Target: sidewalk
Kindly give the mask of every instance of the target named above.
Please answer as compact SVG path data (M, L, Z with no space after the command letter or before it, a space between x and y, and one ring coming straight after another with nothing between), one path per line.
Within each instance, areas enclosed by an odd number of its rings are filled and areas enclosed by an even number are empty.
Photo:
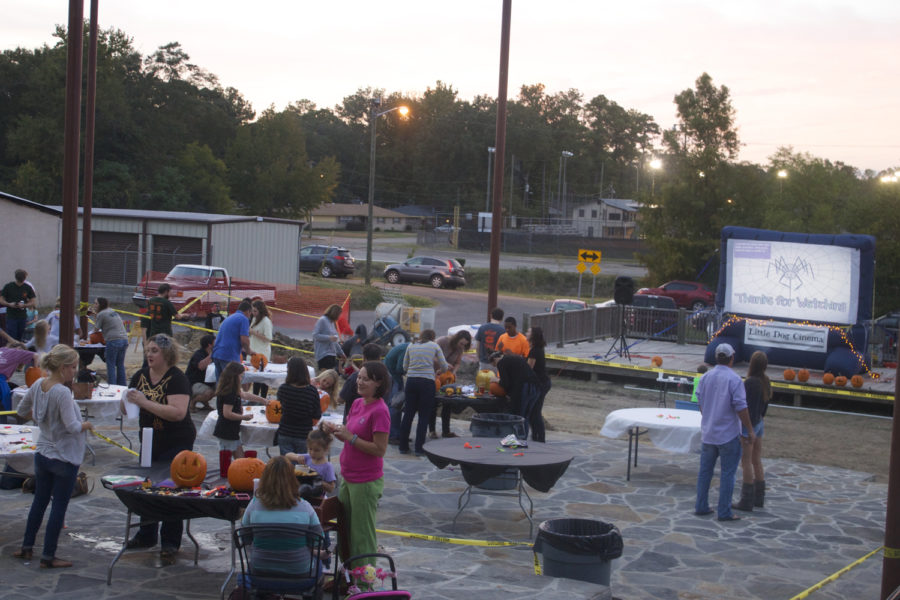
M614 523L621 529L625 545L623 557L613 561L611 587L534 575L531 548L468 546L379 534L379 544L396 559L400 585L418 598L456 599L487 598L546 599L615 597L632 600L671 598L713 599L734 598L788 599L882 545L887 485L871 483L869 474L767 459L768 491L765 508L746 515L740 522L724 523L692 515L697 464L697 455L668 453L644 444L630 482L624 481L627 441L565 434L549 441L572 452L577 456L555 487L546 495L529 489L534 505L534 522L563 517L591 518ZM40 570L37 559L26 565L10 556L20 543L32 496L16 491L0 491L0 574L6 599L71 599L216 598L229 564L229 530L226 522L209 519L194 520L192 529L201 546L199 567L193 567L187 537L174 567L159 567L158 552L127 552L115 568L111 587L106 585L106 569L121 544L126 511L112 493L98 485L100 475L133 470L137 460L121 450L93 438L98 465L83 464L83 468L97 483L92 493L71 501L58 555L75 561L73 569ZM438 470L426 460L403 456L391 445L385 458L385 490L378 512L378 528L444 537L529 542L528 523L512 497L476 496L458 519L456 533L449 530L464 483L457 469ZM811 596L813 600L878 597L882 557L878 554ZM217 475L215 442L199 438L195 447L210 459L210 476ZM114 424L101 424L102 433L119 440ZM467 422L453 421L454 431L467 436ZM337 464L340 442L332 448L332 461ZM198 426L206 413L196 413Z

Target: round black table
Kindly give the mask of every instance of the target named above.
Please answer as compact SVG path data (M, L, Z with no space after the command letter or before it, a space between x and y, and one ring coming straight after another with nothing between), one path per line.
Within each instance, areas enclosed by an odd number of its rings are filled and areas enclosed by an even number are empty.
M455 394L449 396L438 393L435 400L443 406L449 407L452 413L457 414L461 412L466 408L471 408L477 413L497 413L508 412L509 406L508 400L504 397L499 397L491 395L475 396L459 395Z
M511 495L500 492L474 489L491 478L499 476L508 469L517 469L519 474L516 494L520 507L532 525L533 504L522 484L522 480L537 491L548 492L565 472L575 456L571 453L543 443L528 441L528 447L515 449L502 447L498 438L490 437L452 438L428 441L423 448L430 462L439 468L443 468L450 464L459 465L467 486L458 499L458 511L453 520L454 529L457 518L467 505L472 494ZM527 511L522 502L523 495L528 501L531 508Z

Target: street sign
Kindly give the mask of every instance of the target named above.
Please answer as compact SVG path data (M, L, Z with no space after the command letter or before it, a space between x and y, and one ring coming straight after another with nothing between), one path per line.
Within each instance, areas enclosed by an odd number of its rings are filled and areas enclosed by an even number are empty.
M576 270L580 273L584 273L585 269L586 271L586 266L584 262L579 262L576 267Z
M599 264L595 263L593 264L592 264L590 268L591 272L593 275L597 275L601 272L601 268Z
M578 260L589 263L601 263L601 252L592 250L580 249L578 252Z

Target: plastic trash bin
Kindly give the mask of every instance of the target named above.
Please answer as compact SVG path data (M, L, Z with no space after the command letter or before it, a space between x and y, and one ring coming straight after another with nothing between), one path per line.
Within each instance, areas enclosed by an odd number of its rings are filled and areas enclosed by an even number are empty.
M470 425L470 431L474 437L487 437L501 439L511 434L515 434L520 440L525 438L525 420L522 416L503 413L481 413L473 415ZM502 474L492 478L475 487L490 490L508 490L516 488L518 481L518 469L510 468Z
M542 554L543 558L542 573L547 576L560 577L590 582L608 586L610 582L611 560L621 556L623 549L623 540L621 534L615 525L601 521L586 519L565 518L544 521L540 524L534 545L534 552Z

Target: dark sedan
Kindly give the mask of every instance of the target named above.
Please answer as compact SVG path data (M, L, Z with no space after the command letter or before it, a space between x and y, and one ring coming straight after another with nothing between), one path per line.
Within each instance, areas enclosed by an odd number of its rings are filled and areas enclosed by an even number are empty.
M435 288L455 288L466 284L464 268L457 260L420 256L409 259L402 263L391 264L386 267L383 274L386 280L391 284L404 283L426 283Z

